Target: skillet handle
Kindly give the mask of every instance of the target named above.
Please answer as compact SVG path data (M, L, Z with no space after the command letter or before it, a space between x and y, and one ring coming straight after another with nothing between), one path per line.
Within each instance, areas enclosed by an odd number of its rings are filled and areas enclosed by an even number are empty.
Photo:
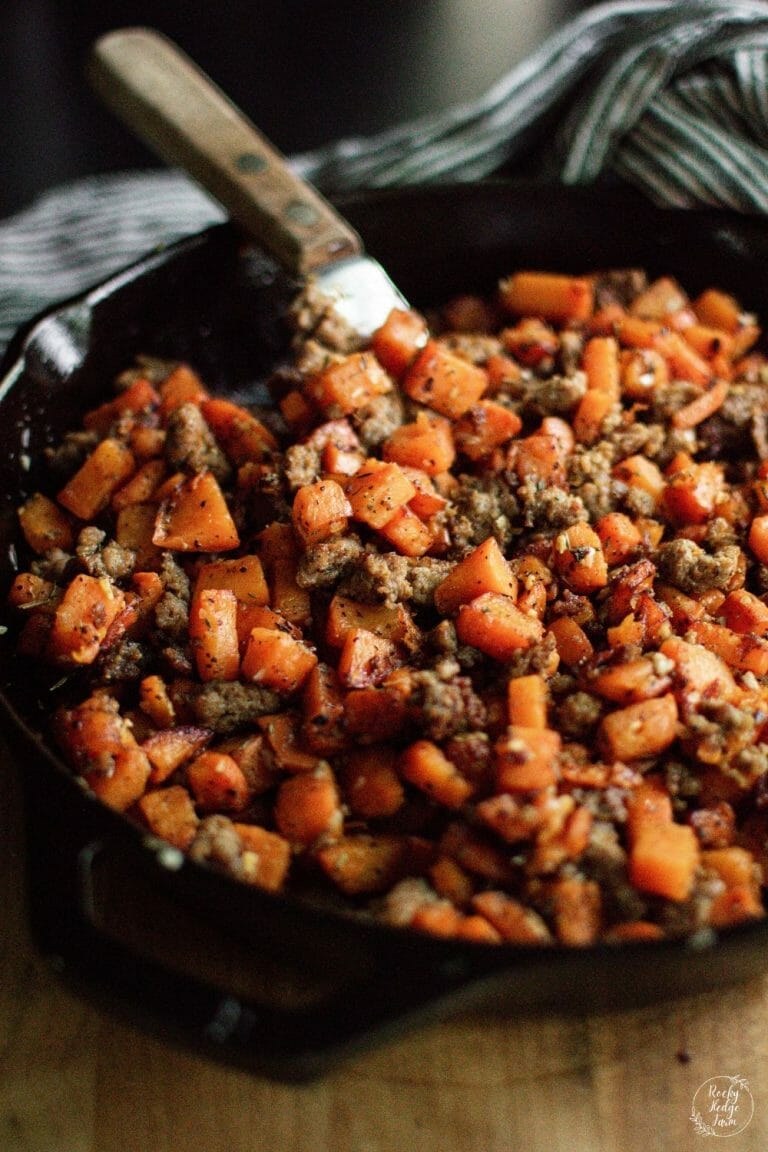
M359 236L318 192L295 175L281 154L173 42L149 28L125 28L107 33L94 44L89 70L92 84L104 101L128 127L167 163L184 168L290 273L302 275L363 251Z
M272 993L274 972L267 970L263 996L243 993L195 971L196 957L204 960L205 941L189 942L173 920L156 925L171 946L159 955L105 928L95 900L101 870L128 868L129 884L138 884L142 874L151 891L159 883L152 862L148 881L146 871L150 852L131 838L115 838L111 828L102 835L94 829L93 814L66 802L54 810L50 793L40 796L30 787L26 805L28 849L30 923L36 943L57 972L87 999L100 1003L107 1012L216 1059L281 1080L300 1081L320 1075L342 1059L443 1010L449 1001L459 998L482 972L470 971L427 938L410 949L369 946L355 949L354 932L333 942L333 948L310 967L300 959L302 994L291 1002ZM294 952L327 944L327 933L307 934L295 948L283 923L270 921L265 930L281 964ZM213 945L226 930L193 911L188 912L202 926ZM246 942L248 972L264 963L257 948ZM130 917L127 904L118 897L117 907ZM195 874L191 886L199 890L200 874ZM155 925L151 909L144 914Z

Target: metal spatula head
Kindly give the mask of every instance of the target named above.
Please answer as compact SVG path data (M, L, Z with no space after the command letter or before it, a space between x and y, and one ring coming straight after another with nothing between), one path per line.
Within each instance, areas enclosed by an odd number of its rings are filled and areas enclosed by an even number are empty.
M91 78L97 92L132 131L169 164L183 168L290 273L314 281L318 289L331 297L337 311L364 340L383 323L392 308L408 305L381 265L365 254L360 237L316 190L295 175L285 159L197 66L171 41L149 28L129 28L110 32L95 43L91 61Z
M313 276L319 290L333 300L336 312L363 338L368 338L385 320L393 308L408 308L407 302L380 264L368 256L362 255L326 265Z

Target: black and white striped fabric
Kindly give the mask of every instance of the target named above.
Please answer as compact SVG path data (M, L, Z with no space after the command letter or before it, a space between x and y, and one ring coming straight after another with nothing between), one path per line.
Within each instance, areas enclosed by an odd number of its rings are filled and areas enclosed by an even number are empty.
M568 23L478 99L367 138L346 139L322 149L291 158L296 169L326 192L452 180L473 181L504 168L509 173L517 157L537 155L540 173L569 184L588 183L610 175L636 185L657 203L671 207L718 206L745 212L768 211L768 0L616 0L593 6ZM221 209L179 172L153 171L86 179L43 196L36 204L0 225L0 350L20 323L49 304L82 290L161 243L168 243L224 218Z

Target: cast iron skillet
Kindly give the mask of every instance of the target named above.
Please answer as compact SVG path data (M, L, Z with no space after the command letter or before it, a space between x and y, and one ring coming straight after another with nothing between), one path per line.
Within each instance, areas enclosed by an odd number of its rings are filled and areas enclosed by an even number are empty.
M84 792L45 741L46 716L63 688L14 657L12 630L0 638L0 689L25 786L31 922L40 949L75 983L131 1018L223 1058L281 1078L304 1078L324 1071L339 1056L432 1014L479 1006L489 1011L595 1010L636 1005L721 985L763 971L768 957L768 921L688 940L577 949L500 947L434 938L358 919L336 909L261 892L177 856ZM224 224L152 255L84 297L57 308L16 338L7 357L0 392L2 587L11 581L18 544L15 507L38 483L42 450L51 438L79 424L82 411L107 395L114 375L141 353L190 360L213 388L246 400L260 397L260 380L285 354L286 332L279 318L293 288L267 259ZM628 193L602 193L491 182L478 185L393 191L348 198L338 206L415 305L438 304L459 291L491 291L499 277L523 266L575 271L632 265L675 274L692 293L713 284L736 293L746 307L768 316L768 225L762 220L723 214L665 212Z

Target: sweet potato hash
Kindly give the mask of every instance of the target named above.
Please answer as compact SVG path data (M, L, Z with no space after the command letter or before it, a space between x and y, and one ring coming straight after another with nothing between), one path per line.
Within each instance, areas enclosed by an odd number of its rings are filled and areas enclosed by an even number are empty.
M692 296L671 275L650 280L635 269L574 276L518 270L502 281L491 299L461 296L433 314L396 310L364 346L310 288L293 310L295 356L270 381L275 406L255 411L209 391L193 365L141 359L118 378L114 392L48 453L48 484L19 507L21 567L9 591L21 658L52 666L66 682L65 701L51 717L52 738L83 787L185 855L268 891L326 890L349 912L436 934L492 943L584 945L685 935L761 917L768 844L768 368L757 318L717 287Z

